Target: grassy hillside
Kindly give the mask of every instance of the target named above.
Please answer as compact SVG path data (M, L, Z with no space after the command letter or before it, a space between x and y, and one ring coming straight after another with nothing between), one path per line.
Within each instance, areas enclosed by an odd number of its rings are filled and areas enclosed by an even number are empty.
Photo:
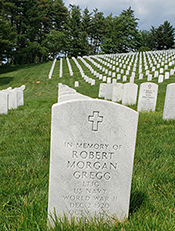
M66 60L63 60L63 77L59 78L59 62L57 60L52 79L48 79L48 75L52 64L51 62L41 64L9 67L0 67L0 90L10 87L14 88L25 84L26 88L24 94L25 105L9 111L7 115L0 115L0 151L1 165L0 178L1 182L0 187L0 230L15 230L19 231L30 230L47 230L47 213L49 170L50 142L51 106L57 102L58 92L58 81L73 87L76 80L80 82L80 87L76 88L76 91L97 99L100 80L96 79L96 86L91 86L82 79L77 67L71 59L70 61L74 74L71 78L67 66ZM175 176L174 169L175 163L174 158L175 154L175 120L165 121L162 119L166 87L170 83L175 83L175 74L159 85L156 112L142 113L139 114L139 121L133 173L129 219L121 224L114 220L105 221L92 220L75 224L74 220L70 225L66 220L58 222L55 230L115 230L122 231L126 230L130 231L141 230L171 230L175 230L175 210ZM87 75L91 78L91 75L87 68L79 61ZM145 82L146 78L141 81L136 78L135 83ZM136 110L136 104L131 107ZM157 83L157 78L152 81Z

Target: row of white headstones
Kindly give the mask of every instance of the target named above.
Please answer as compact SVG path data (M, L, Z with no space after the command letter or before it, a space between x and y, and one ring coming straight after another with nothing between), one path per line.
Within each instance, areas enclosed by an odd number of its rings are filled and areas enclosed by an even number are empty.
M114 102L122 102L122 104L127 106L136 104L137 99L138 85L134 83L127 83L123 84L121 83L109 84L101 83L99 89L99 98L103 98L106 100L111 100ZM138 99L137 110L138 112L142 112L155 111L156 107L158 90L158 85L154 83L149 82L145 82L141 84L140 83L139 95ZM163 115L163 119L175 119L175 83L172 83L167 85Z
M12 87L10 87L6 89L0 91L0 114L7 114L9 109L17 109L19 105L20 106L24 105L24 94L23 92L25 88L25 85L23 85L20 87L12 89Z
M114 102L118 102L122 101L122 104L129 105L136 104L138 87L134 82L135 74L133 71L130 79L130 83L118 83L116 78L112 79L112 85L111 82L111 77L107 77L107 83L101 83L99 89L99 98L104 98L107 100L111 100ZM110 55L102 56L107 62L99 58L98 56L86 57L92 65L86 62L84 58L80 57L79 58L84 64L97 78L102 79L106 82L106 76L104 76L93 69L92 64L96 67L105 72L110 72L92 59L92 57L96 59L104 65L108 66L110 68L114 69L115 66L111 65L115 63L117 65L119 64L120 68L123 64L123 68L126 68L126 64L129 62L130 58L126 59L126 54L120 58L115 55ZM157 98L158 89L158 85L149 82L140 85L139 98L138 100L137 111L155 111ZM156 63L158 68L168 62L170 64L165 65L165 69L174 65L174 51L170 52L163 52L153 52L143 53L146 73L148 76L147 81L151 81L153 79L150 76L147 63L148 58L150 66L151 67L153 72L155 69L152 64L151 57L155 65ZM173 95L168 93L174 91L170 90L175 86L172 84L167 86L167 91L164 110L163 118L166 119L174 118L174 113L175 109L171 106L171 107L167 106L173 102ZM91 84L91 85L95 85L95 79L89 77L85 75L83 69L76 59L73 56L72 60L73 59L81 74L85 81ZM136 53L127 55L132 58L129 64L128 69L130 69L130 65L133 65L134 56L136 56L134 65L133 70L134 71L136 67L138 53ZM67 61L71 75L73 75L72 69L67 57ZM165 72L165 79L169 79L169 72ZM171 67L170 76L174 74L175 66L173 70ZM75 80L75 87L79 87L79 82ZM163 75L159 75L159 79L162 78L162 81L157 82L163 82ZM155 71L155 77L157 77L158 71ZM164 69L160 67L160 73L164 72L161 69ZM141 70L141 63L139 69L139 73ZM110 60L111 57L117 60ZM140 64L141 62L141 54L140 56ZM142 79L140 77L141 73L138 78ZM121 75L117 78L120 79ZM147 60L145 57L147 54ZM171 102L169 99L170 96ZM126 60L126 62L122 61Z
M100 216L106 215L116 217L120 222L128 217L133 164L138 120L138 112L122 105L104 100L97 99L93 99L76 92L76 90L64 85L60 83L58 87L58 103L54 104L52 108L51 131L51 143L49 185L48 212L48 225L54 226L53 219L55 215L59 217L65 214L70 220L72 215L79 219L82 216ZM110 98L114 91L117 95L121 89L122 98L125 90L127 98L130 93L136 100L138 85L131 83L117 83L111 84L101 83L99 94L107 99ZM142 111L145 104L149 110L156 104L158 85L150 82L140 84L139 101L138 111ZM169 84L167 88L168 95L165 104L169 103L168 97L175 89L175 84ZM76 59L73 59L84 79L87 78L82 68ZM114 88L121 88L116 92ZM175 104L175 99L173 103L170 98L171 104Z
M90 71L95 76L104 82L110 83L114 83L122 79L123 83L127 81L127 77L129 76L129 82L134 82L137 67L138 69L139 75L138 79L143 79L144 75L147 77L147 81L152 81L152 78L158 77L158 83L162 83L164 79L169 79L169 76L174 75L175 69L174 64L175 66L175 50L165 51L147 52L139 53L108 55L102 55L90 56L78 57ZM82 68L78 62L75 58L73 58L81 74L85 81L93 85L95 84L95 80L93 78L89 78L84 72ZM72 77L73 72L68 58L67 57L67 62L69 69L70 74ZM62 70L62 58L60 61L60 78L63 75ZM106 74L104 75L95 70L92 66L95 66L95 68L100 70ZM88 63L83 59L87 59L91 64ZM149 67L153 70L148 70ZM95 59L98 63L93 60ZM147 62L148 59L149 65ZM131 69L133 65L133 69Z

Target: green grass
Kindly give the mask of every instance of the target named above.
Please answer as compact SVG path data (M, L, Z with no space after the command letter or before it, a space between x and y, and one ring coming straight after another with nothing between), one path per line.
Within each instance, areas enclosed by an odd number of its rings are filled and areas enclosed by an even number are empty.
M81 93L97 99L100 80L96 79L96 86L91 86L82 79L78 70L73 60L70 60L74 74L71 78L67 66L66 60L63 60L63 77L59 79L59 73L60 61L57 60L52 79L48 79L48 75L52 64L51 62L41 64L20 66L5 67L0 67L0 90L9 87L18 87L25 84L26 88L24 92L25 105L19 107L15 110L10 110L7 115L0 115L0 161L1 165L0 178L1 182L0 187L0 230L15 230L19 231L30 230L47 230L47 213L49 170L50 139L51 109L52 105L57 102L58 92L58 82L74 87L74 83L77 79L81 86L75 89ZM125 222L120 223L113 219L104 220L98 219L80 220L78 224L73 220L69 223L66 218L58 220L54 230L116 230L120 231L151 230L163 230L175 230L175 222L174 218L175 214L175 176L174 169L175 163L174 159L175 147L175 120L165 121L162 118L166 88L167 84L175 82L175 74L160 84L158 94L156 112L139 113L139 121L133 173L130 205L129 218ZM93 77L91 74L79 59L78 61L89 77ZM135 80L138 85L146 80ZM131 107L136 110L136 104ZM157 78L152 81L157 83Z

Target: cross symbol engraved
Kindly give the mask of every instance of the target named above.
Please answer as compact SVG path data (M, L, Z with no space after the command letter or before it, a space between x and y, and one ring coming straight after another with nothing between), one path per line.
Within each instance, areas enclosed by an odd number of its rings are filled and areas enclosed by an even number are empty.
M92 122L92 131L98 131L98 123L103 121L103 116L99 116L99 111L93 111L93 115L88 116L88 121L91 122Z

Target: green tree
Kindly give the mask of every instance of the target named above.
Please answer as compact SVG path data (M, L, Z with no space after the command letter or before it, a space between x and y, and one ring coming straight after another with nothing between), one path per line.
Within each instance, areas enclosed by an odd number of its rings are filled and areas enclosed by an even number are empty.
M67 9L63 4L62 0L8 0L8 17L7 17L11 24L11 28L12 28L16 35L16 40L14 48L14 63L18 63L20 64L33 62L38 61L46 60L48 55L49 55L47 47L43 47L43 42L46 38L47 34L50 34L51 30L55 30L62 31L64 23L67 17ZM1 1L5 0L0 0Z
M156 28L152 26L150 31L150 35L152 39L154 48L155 49L159 50L173 48L174 44L174 29L172 25L170 25L170 22L166 21L162 24L157 28Z
M170 22L166 21L165 21L162 26L162 28L161 26L164 37L164 49L166 49L173 48L174 44L174 34L175 36L174 32L175 30L171 24L170 26Z
M122 27L120 31L120 37L121 39L119 45L119 51L122 52L126 52L134 50L137 50L140 46L140 42L141 38L137 28L138 24L138 22L137 24L138 19L134 17L134 11L133 11L130 6L127 10L123 10L119 16L119 21Z
M4 59L7 58L7 59L11 57L13 52L13 48L15 40L15 33L13 33L12 29L11 31L11 27L10 23L1 16L0 17L0 61L6 60Z
M155 49L155 39L152 32L151 31L143 30L141 31L140 32L141 41L140 45L142 48L142 50L144 46L145 50L145 51L151 49L149 50ZM148 48L150 49L147 49Z
M52 17L53 29L57 30L62 31L64 27L64 25L66 22L68 15L68 10L64 5L64 4L62 0L56 0L52 1L52 7L53 15Z
M119 51L118 48L120 40L120 34L121 26L119 20L119 18L117 16L113 17L111 13L110 15L105 18L105 34L104 41L101 45L102 51L106 53L117 53Z
M93 10L92 25L90 31L90 44L91 48L90 53L93 54L97 54L99 52L101 43L102 43L104 38L105 32L105 20L104 16L102 12L98 12L98 10L97 8Z
M92 12L90 13L88 9L89 8L85 8L82 15L82 25L83 37L84 35L83 41L86 41L84 45L85 45L85 51L86 49L85 53L88 54L89 54L91 45L90 43L90 39L92 28Z
M67 30L68 40L69 47L68 52L69 52L69 56L73 56L75 57L85 55L88 53L88 39L87 35L85 31L84 30L83 32L81 11L79 6L71 5L70 4L69 18L67 26Z
M54 58L55 58L59 52L63 50L63 49L66 45L66 43L65 34L62 32L54 30L50 30L52 31L50 33L46 35L46 39L42 42L42 45L48 49L49 53L53 59Z
M3 1L5 0L0 0L0 61L2 61L7 58L7 59L12 57L13 49L15 41L15 36L16 38L14 31L13 33L13 28L12 28L10 23L8 19L9 15L9 6L10 6L9 2Z

